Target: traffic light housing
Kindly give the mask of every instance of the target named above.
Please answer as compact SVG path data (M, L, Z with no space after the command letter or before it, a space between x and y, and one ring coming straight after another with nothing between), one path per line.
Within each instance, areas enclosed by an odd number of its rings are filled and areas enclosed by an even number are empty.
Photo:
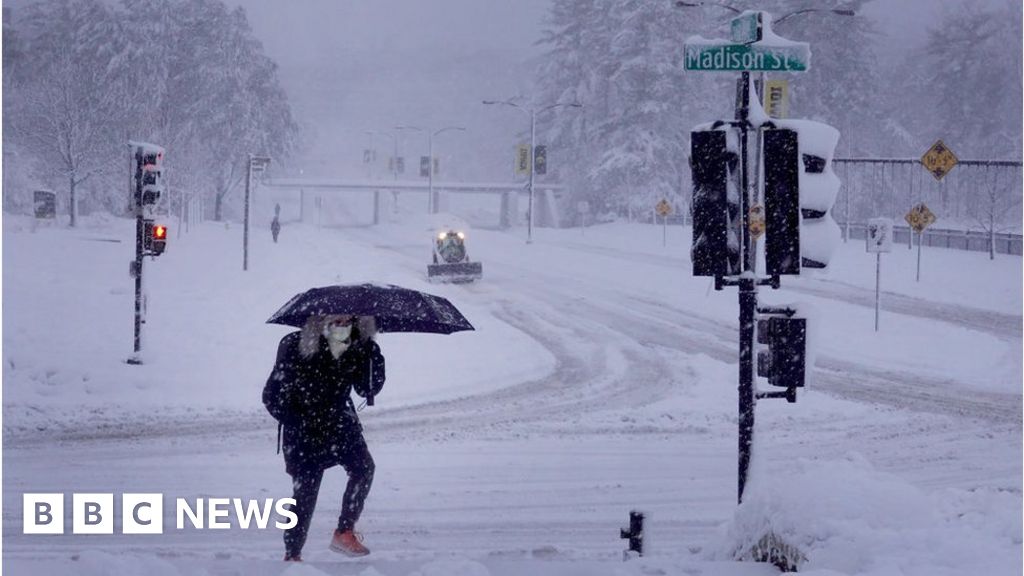
M768 379L769 384L780 387L789 388L803 387L805 383L807 351L806 319L782 316L767 316L757 320L757 343L767 345L767 349L759 349L757 355L757 375Z
M534 159L535 175L545 175L547 172L547 160L546 155L547 149L547 145L536 145L534 152Z
M768 129L763 132L765 226L765 253L766 271L769 276L788 275L799 275L801 267L800 232L800 161L798 132L787 129Z
M160 224L155 224L153 220L144 220L144 238L143 247L148 254L154 256L158 256L165 252L168 232L167 226Z
M137 201L141 205L143 212L143 217L151 217L155 212L155 207L159 202L164 189L164 184L162 174L163 170L164 148L149 144L141 144L137 146L135 155L137 184L136 192L139 196Z
M738 155L727 147L728 132L724 130L705 130L691 132L691 148L690 163L693 189L691 206L693 225L691 248L691 261L694 276L712 276L719 277L739 274L741 270L741 248L738 170L739 166Z
M805 120L785 121L786 127L792 127L799 132L800 164L800 192L801 230L800 234L801 264L803 268L821 269L827 268L833 252L841 240L841 232L831 214L841 183L831 167L834 153L840 135L838 129L823 123Z

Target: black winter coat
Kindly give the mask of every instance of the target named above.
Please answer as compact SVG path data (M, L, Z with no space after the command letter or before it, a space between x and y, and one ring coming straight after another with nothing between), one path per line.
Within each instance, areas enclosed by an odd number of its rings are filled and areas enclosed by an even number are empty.
M332 356L326 339L321 335L318 351L306 359L299 352L300 330L285 336L280 343L275 364L263 391L263 401L268 411L283 427L283 449L287 472L293 475L299 471L328 468L342 463L340 456L349 442L361 438L362 428L350 395L353 389L361 396L367 396L371 391L375 395L382 389L385 378L385 362L378 345L371 340L357 340L336 359Z

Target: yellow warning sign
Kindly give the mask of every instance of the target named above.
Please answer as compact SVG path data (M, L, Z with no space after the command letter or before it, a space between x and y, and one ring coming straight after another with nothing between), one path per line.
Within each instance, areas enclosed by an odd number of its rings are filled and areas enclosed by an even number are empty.
M764 210L763 206L759 204L754 204L749 211L749 230L754 240L758 240L764 232L766 227Z
M905 220L914 231L920 234L925 229L936 221L937 218L924 203L920 203L912 208L905 216Z
M666 217L672 213L672 205L665 199L663 199L655 206L656 212L659 216Z
M939 181L954 168L959 162L955 154L940 139L921 157L921 164Z

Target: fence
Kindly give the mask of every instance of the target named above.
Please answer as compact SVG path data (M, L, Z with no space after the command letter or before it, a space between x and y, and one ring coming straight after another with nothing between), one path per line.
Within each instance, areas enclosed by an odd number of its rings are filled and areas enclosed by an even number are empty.
M844 223L844 234L852 237L853 227L858 223L865 224L869 218L884 216L892 218L897 224L903 222L904 215L916 204L923 202L938 216L940 228L925 234L924 244L972 250L988 250L982 246L994 230L998 253L1021 254L1019 235L1002 233L1019 227L1021 222L1022 176L1020 161L985 160L962 160L939 182L915 159L873 158L838 158L833 161L835 171L842 184L832 213L837 221L848 222L851 229L847 231ZM900 233L906 242L909 232L905 229Z
M990 233L983 231L940 229L934 229L930 228L925 230L922 239L923 246L929 246L983 252L989 251ZM1022 255L1022 246L1024 240L1020 234L995 233L995 253L1014 255ZM840 227L844 230L844 238L850 240L864 240L866 236L867 225L859 223L840 223ZM911 231L909 227L893 226L893 245L911 245Z

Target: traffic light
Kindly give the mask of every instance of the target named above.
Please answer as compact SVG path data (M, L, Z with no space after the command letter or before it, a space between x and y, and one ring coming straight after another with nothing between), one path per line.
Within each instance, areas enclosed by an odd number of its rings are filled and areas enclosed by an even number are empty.
M803 387L805 382L806 364L806 319L782 316L767 316L757 320L757 343L767 345L767 349L760 349L757 354L757 375L768 379L770 385L788 388Z
M162 175L163 169L164 149L153 145L143 145L138 147L136 151L137 173L138 180L137 187L137 193L141 196L139 200L143 208L144 216L152 216L163 192L164 186Z
M535 175L542 175L546 174L547 170L546 152L547 148L545 145L536 145L534 152L534 159Z
M143 247L151 256L159 256L165 251L168 231L167 227L161 224L156 224L151 220L144 220L144 240Z
M830 213L841 184L832 167L834 151L839 139L839 132L833 127L823 123L805 120L778 122L799 132L800 166L800 207L802 219L800 234L801 267L819 269L826 268L833 252L841 240L841 231Z
M765 249L766 273L771 276L800 274L800 239L800 160L797 131L788 129L768 129L763 132L765 225L766 236Z
M741 247L738 172L739 164L737 154L727 148L727 132L722 130L692 131L690 163L692 174L693 191L691 204L693 227L691 250L693 276L725 276L739 274L741 270Z
M430 176L430 158L427 156L420 156L420 177L426 177Z

